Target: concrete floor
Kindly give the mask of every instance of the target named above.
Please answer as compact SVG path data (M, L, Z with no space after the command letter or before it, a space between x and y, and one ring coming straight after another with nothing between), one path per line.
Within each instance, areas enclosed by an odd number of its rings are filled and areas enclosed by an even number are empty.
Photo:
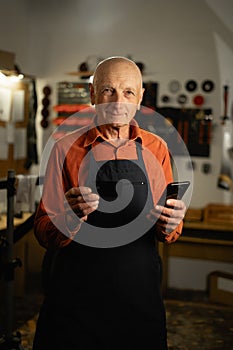
M233 349L233 307L213 303L209 302L207 295L201 292L169 290L164 300L166 309L167 319L168 338L169 350L228 350ZM14 301L14 314L15 322L14 329L21 333L21 344L24 350L31 350L36 324L38 313L43 297L41 289L38 283L31 283L32 288L27 288L24 298L16 298Z

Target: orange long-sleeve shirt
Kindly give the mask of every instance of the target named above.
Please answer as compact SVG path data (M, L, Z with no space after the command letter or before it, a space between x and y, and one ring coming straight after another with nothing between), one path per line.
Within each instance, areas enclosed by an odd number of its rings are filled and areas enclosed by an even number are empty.
M135 142L139 142L142 147L142 154L149 181L153 199L154 205L156 205L167 183L172 182L173 178L169 153L166 143L161 138L138 127L137 123L134 120L130 126L130 138L128 142L117 148L106 141L94 123L88 126L69 134L55 142L47 164L42 197L37 210L34 226L34 232L40 244L46 248L51 247L63 247L70 243L75 233L78 234L79 226L75 232L70 232L66 224L65 216L64 193L73 187L84 186L88 175L89 157L89 152L91 148L96 161L106 160L129 159L137 159L137 150ZM182 221L175 231L181 233L182 227Z

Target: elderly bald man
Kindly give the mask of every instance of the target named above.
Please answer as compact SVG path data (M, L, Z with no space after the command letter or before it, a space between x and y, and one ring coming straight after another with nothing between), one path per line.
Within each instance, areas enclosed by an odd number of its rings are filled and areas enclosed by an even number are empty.
M134 118L143 98L143 88L141 72L134 62L124 57L109 57L98 64L90 88L91 103L95 106L96 114L92 124L71 133L58 140L52 149L47 166L42 197L35 218L35 234L40 244L47 249L47 257L52 255L52 264L45 264L47 280L45 297L41 308L34 340L34 350L120 349L167 349L166 324L165 312L160 290L161 268L157 245L158 239L168 243L174 243L182 232L182 221L186 209L184 201L171 199L167 206L157 206L158 201L165 187L173 178L168 149L166 143L159 137L140 128Z

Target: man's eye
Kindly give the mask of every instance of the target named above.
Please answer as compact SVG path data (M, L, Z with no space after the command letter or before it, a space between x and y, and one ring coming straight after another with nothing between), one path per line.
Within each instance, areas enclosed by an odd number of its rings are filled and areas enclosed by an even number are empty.
M131 90L127 90L126 89L125 94L129 96L131 95L135 95L135 93Z
M112 95L113 91L113 90L109 88L105 88L103 91L103 94L106 95Z

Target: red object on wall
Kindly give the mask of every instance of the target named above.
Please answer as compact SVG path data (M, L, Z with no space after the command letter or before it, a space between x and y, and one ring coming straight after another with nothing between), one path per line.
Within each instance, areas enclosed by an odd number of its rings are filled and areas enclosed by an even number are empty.
M196 95L195 97L194 95L193 101L194 105L199 106L203 105L204 103L204 97L201 95Z

